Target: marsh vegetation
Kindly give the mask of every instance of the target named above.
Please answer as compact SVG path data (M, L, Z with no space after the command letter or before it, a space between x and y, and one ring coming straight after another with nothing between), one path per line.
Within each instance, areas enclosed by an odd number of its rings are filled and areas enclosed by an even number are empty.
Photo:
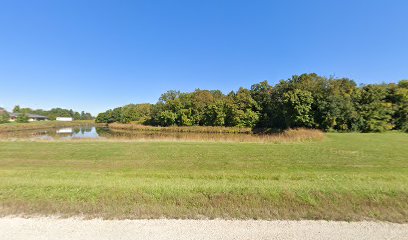
M290 129L282 132L271 134L253 134L250 129L240 128L210 127L155 127L130 124L112 124L108 126L102 125L95 125L90 122L78 121L80 122L62 123L46 122L39 124L13 124L8 127L0 128L0 140L6 141L9 140L51 141L68 140L88 140L111 141L182 141L205 142L248 142L271 143L317 141L324 139L324 133L318 130L304 129Z

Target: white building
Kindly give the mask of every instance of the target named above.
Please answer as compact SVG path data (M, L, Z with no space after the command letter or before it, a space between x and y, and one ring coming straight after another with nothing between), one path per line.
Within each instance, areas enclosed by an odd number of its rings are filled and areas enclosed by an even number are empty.
M56 120L57 121L69 122L73 121L73 118L71 117L57 117Z

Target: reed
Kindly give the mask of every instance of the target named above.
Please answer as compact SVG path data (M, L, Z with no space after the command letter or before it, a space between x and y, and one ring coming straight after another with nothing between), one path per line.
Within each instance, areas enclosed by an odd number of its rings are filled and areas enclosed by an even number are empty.
M184 132L207 133L243 133L248 134L252 133L251 128L228 127L205 126L177 126L163 127L149 126L131 123L127 124L115 123L111 123L113 124L109 124L109 128L113 129L132 130L144 131L165 132Z
M316 140L320 140L324 139L324 133L319 130L298 128L300 129L289 129L280 133L264 134L253 134L251 128L223 127L200 126L180 127L176 126L168 127L159 127L147 126L136 124L126 124L114 123L109 125L109 129L113 134L107 137L111 139L121 140L126 139L135 139L139 141L183 141L206 142L255 142L268 143L291 142L296 142Z
M318 141L323 140L325 136L324 133L318 130L304 129L290 129L281 133L269 134L241 134L219 133L215 133L181 132L153 132L134 130L110 129L109 132L99 134L108 141L115 141L120 142L124 141L129 142L135 141L136 142L150 142L148 141L157 142L236 142L259 143L284 143L295 142Z

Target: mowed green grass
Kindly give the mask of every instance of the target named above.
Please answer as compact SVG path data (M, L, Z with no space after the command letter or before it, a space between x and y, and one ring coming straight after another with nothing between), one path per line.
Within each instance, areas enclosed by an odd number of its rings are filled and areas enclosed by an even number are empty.
M329 133L323 141L300 143L267 144L253 143L200 143L178 142L112 142L94 141L36 142L23 141L11 142L0 142L0 215L17 214L55 214L65 216L80 215L88 217L119 218L203 218L280 219L383 220L395 222L408 222L408 134L398 133L372 134L342 133Z

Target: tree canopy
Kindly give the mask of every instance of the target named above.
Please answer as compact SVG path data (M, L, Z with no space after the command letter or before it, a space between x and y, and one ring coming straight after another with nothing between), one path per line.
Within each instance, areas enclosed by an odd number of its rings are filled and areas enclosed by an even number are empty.
M16 105L13 109L14 114L15 113L30 114L36 114L40 115L45 116L51 120L55 120L57 116L58 117L71 117L75 120L93 120L93 116L89 113L85 113L83 110L81 113L71 110L73 109L53 108L49 110L37 109L26 108L22 108L18 105Z
M218 90L205 90L197 89L192 92L182 92L174 90L163 93L156 104L132 104L109 110L98 115L96 122L106 123L119 122L124 123L135 122L143 124L159 126L191 126L195 125L204 126L226 126L281 129L301 127L321 129L327 131L346 131L379 132L394 129L408 131L408 80L403 80L396 84L374 84L359 86L351 79L345 78L323 77L311 72L310 74L295 75L272 86L266 81L252 85L250 89L242 88L225 94Z

